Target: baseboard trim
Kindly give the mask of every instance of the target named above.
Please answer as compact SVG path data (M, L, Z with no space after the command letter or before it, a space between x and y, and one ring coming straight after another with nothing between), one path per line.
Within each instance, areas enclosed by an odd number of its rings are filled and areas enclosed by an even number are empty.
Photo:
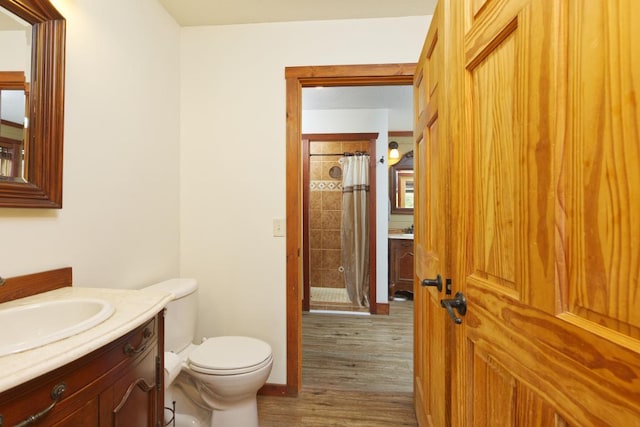
M389 303L378 303L376 304L375 313L372 314L385 315L389 315L390 311L390 307Z
M298 394L292 394L290 393L286 384L277 384L267 383L258 391L258 395L267 396L293 397L294 397Z

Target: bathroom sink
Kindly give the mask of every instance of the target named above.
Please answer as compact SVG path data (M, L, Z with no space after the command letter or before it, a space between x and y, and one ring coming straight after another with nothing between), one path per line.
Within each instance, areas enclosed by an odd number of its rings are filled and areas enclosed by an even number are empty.
M391 239L413 239L414 237L414 235L413 234L405 233L403 234L390 234L387 236Z
M66 338L84 331L108 319L115 312L113 307L108 301L92 298L74 298L25 304L4 309L0 309L0 356L6 355L35 348Z

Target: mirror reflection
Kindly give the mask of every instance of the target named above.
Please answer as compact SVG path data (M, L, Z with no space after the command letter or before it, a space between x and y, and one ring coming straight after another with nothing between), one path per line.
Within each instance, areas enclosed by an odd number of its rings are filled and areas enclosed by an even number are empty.
M26 126L25 114L26 112L26 95L24 90L6 90L0 89L0 177L22 178L24 171L23 167L24 161L24 145Z
M28 112L27 107L27 91L30 73L31 49L31 25L4 8L0 8L0 63L0 179L7 179L23 181L24 175L24 152Z
M413 208L413 171L397 171L396 176L397 183L396 198L396 203L397 207L402 208Z
M402 214L413 214L414 200L414 182L413 159L413 151L409 151L403 156L400 161L390 167L390 189L391 213Z

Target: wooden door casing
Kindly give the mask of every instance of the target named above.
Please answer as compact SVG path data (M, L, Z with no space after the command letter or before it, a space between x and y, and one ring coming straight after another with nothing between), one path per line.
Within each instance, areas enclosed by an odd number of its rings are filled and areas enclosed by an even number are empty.
M463 82L464 90L449 99L451 114L465 114L460 144L454 147L452 212L467 212L468 219L452 223L456 257L453 289L464 291L470 307L462 325L456 328L453 400L452 424L477 426L634 425L640 418L640 297L637 291L640 266L640 152L637 126L640 116L634 95L640 91L640 61L632 42L639 36L640 4L630 1L478 0L452 3L452 28L462 36L456 74L451 80Z
M412 84L416 63L407 64L370 64L341 66L337 65L290 67L285 68L287 100L286 124L287 144L286 191L287 195L286 206L287 215L286 242L286 270L287 342L287 386L281 393L290 396L296 396L302 387L302 342L301 325L302 313L301 294L303 285L301 256L302 244L302 153L300 148L301 134L301 107L302 87L329 86ZM378 309L385 307L378 303Z

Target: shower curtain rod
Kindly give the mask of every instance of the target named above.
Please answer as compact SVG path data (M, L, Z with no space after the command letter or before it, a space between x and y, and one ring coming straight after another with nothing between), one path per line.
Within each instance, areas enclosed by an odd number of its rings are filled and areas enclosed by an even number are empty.
M337 153L315 153L309 154L310 157L315 156L345 156L364 155L368 155L368 153L363 151L356 151L355 153L351 152Z

